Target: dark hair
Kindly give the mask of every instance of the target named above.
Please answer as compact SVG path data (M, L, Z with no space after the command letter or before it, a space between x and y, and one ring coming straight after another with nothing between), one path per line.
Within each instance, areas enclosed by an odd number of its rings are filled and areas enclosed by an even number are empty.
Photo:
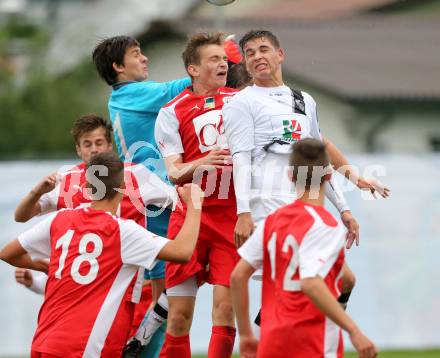
M227 78L226 87L234 88L237 89L241 89L251 84L252 84L252 78L248 72L244 63L242 62L235 64L231 63L228 70L227 74Z
M199 48L206 45L217 45L222 46L224 42L224 34L219 32L210 33L202 32L189 37L185 48L182 54L182 57L184 64L186 70L190 64L200 64L200 55Z
M325 144L320 140L308 138L309 139L304 139L297 142L292 146L292 152L290 156L289 163L293 170L293 177L294 181L303 180L305 179L305 188L308 189L313 185L322 184L324 180L324 175L328 173L330 163ZM320 178L316 178L318 174Z
M117 83L117 73L113 67L113 63L120 65L124 65L124 56L127 49L136 46L140 46L139 42L134 38L127 36L114 36L116 37L107 38L99 42L93 50L92 58L100 77L105 80L108 85L112 85Z
M76 144L79 145L79 143L81 136L96 129L101 127L105 129L105 138L110 144L112 140L112 127L110 123L105 119L97 115L93 114L87 114L80 117L75 121L72 130L71 128L71 133L73 136Z
M86 177L88 187L96 190L90 194L94 200L111 199L117 194L122 182L124 178L124 165L121 161L116 153L112 152L105 152L92 156L87 166ZM98 180L105 185L105 193L99 193L98 187L94 185L94 180ZM102 167L103 167L108 169L101 172ZM101 168L96 168L97 166Z
M248 42L255 39L266 38L276 49L280 48L280 43L278 39L271 31L265 30L250 30L241 38L239 43L240 47L244 54L244 47L246 44Z

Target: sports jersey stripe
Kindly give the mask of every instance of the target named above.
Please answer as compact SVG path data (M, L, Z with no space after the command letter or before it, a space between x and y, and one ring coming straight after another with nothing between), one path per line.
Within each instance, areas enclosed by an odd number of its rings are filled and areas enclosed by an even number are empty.
M337 356L340 334L339 336L340 329L332 320L325 316L325 320L324 343L324 358L336 358Z
M176 105L178 103L182 100L188 96L190 95L184 91L178 96L169 102L165 104L162 108L169 108Z
M137 271L133 270L133 266L129 265L122 265L102 305L95 321L84 351L83 358L92 358L99 357L104 346L104 344L123 299L124 295L129 284Z
M322 218L317 212L315 208L305 205L304 208L314 219L314 223L305 234L303 240L314 239L317 235L322 238L331 237L339 241L339 245L342 250L343 244L343 227L335 221L336 225L331 227L331 223L325 223ZM325 263L320 269L318 274L324 279L330 271L337 260L340 254L340 250L339 250L328 258ZM314 233L313 235L310 233Z

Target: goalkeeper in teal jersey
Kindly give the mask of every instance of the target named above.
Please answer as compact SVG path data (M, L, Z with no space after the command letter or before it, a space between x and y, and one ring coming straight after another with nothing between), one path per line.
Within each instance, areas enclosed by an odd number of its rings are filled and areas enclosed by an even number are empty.
M100 76L113 88L108 104L109 112L114 131L116 147L121 160L142 164L166 182L171 185L167 177L164 162L157 147L154 137L154 130L157 115L162 106L170 101L191 84L190 78L185 78L163 83L147 81L148 73L148 58L142 54L139 41L127 36L116 36L102 41L96 46L93 52L93 60ZM164 277L165 273L164 262L158 262L145 278L153 280L153 300L156 304L153 310L146 316L145 320L149 320L148 324L144 321L133 342L138 345L147 343L152 339L147 349L142 351L142 356L157 356L163 341L164 328L162 324L166 319L168 307L166 297L162 293L164 289ZM166 238L170 212L169 209L147 206L147 229L152 232ZM155 335L151 338L158 327L160 328ZM130 353L124 355L129 358Z

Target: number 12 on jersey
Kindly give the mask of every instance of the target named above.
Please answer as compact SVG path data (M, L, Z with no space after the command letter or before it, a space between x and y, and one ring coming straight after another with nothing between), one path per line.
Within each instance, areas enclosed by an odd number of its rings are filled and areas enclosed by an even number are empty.
M301 289L300 280L293 280L292 278L296 272L298 268L299 264L299 246L293 235L288 235L285 239L282 248L282 252L286 254L289 252L289 248L293 249L292 250L292 255L287 266L286 270L284 274L283 283L283 290L288 291L300 291ZM275 231L267 243L267 249L269 253L270 262L271 270L271 279L276 281L276 271L277 261L276 252L277 234ZM278 264L281 262L279 259Z
M103 249L103 243L101 239L98 235L89 232L82 237L79 243L78 251L79 255L73 260L70 272L73 280L79 284L88 284L92 282L96 279L99 269L99 265L97 259L101 254ZM66 258L68 254L70 244L74 234L74 230L68 230L65 234L58 239L55 245L56 250L61 247L61 255L60 255L58 268L54 275L56 279L61 279L63 269L64 269ZM90 270L86 275L82 275L79 271L80 267L83 262L87 262L90 266ZM89 243L93 243L93 249L91 252L87 252L87 247Z

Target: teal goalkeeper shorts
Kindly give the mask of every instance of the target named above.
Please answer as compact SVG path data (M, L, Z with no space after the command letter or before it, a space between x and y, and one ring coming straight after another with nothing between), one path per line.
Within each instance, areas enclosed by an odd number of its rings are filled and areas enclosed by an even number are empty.
M147 217L147 230L155 234L167 238L167 232L171 210L167 209L158 208L157 206L150 205L146 207L148 212L155 212L159 210L163 210L159 215L152 217ZM148 280L154 280L161 279L165 278L165 262L159 259L156 264L152 270L145 270L144 278Z

